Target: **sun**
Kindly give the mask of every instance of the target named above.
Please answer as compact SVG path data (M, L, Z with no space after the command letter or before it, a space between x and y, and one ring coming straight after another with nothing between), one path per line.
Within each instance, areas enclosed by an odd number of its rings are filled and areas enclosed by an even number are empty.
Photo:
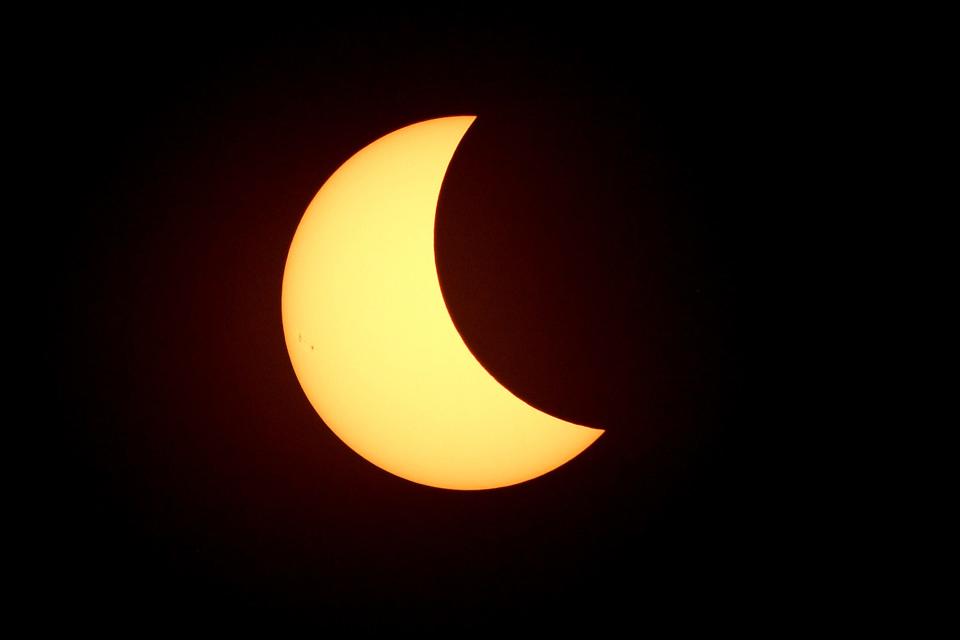
M520 483L549 472L585 451L604 431L557 419L527 404L495 380L472 355L451 320L440 289L434 254L434 221L438 196L449 162L475 116L453 116L417 123L388 134L357 152L327 180L308 207L292 240L284 272L281 307L286 344L294 370L307 398L327 425L351 448L372 463L396 475L421 484L452 489L488 489Z

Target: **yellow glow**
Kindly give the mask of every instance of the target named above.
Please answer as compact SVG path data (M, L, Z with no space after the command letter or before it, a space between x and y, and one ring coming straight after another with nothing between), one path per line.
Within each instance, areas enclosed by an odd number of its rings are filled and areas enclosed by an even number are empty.
M522 482L546 473L577 456L604 432L553 418L525 403L497 382L472 355L453 324L441 294L434 257L434 222L437 199L450 159L475 116L459 116L424 121L386 135L355 154L328 179L308 207L293 238L285 268L282 292L282 318L287 348L298 380L317 413L348 446L373 464L416 483L451 489L488 489Z

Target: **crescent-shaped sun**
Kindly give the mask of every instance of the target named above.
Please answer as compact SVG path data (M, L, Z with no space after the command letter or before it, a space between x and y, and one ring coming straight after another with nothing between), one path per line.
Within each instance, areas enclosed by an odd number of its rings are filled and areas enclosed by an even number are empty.
M449 162L475 116L454 116L417 123L382 137L356 153L327 180L308 207L293 237L284 271L281 305L286 346L296 375L312 406L339 438L368 461L396 475L421 484L452 489L487 489L520 483L554 470L589 447L604 431L557 419L527 404L496 381L473 356L453 324L440 289L434 255L434 223L437 199Z

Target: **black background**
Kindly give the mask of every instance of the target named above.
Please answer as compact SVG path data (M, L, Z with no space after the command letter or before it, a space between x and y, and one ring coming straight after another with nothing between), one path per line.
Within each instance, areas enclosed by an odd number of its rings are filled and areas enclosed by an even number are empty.
M36 163L57 180L54 194L38 189L46 259L32 271L45 285L40 363L53 384L42 400L50 446L43 464L42 595L73 617L150 622L265 618L325 626L410 624L451 630L526 620L533 628L624 623L637 630L651 617L700 621L756 615L786 598L791 552L776 514L783 508L781 425L771 418L757 355L768 346L766 291L775 286L760 257L771 245L770 147L784 126L770 109L771 78L784 71L758 40L708 27L665 33L655 20L566 21L560 25L508 16L481 20L459 10L439 20L416 14L259 23L255 15L241 27L160 20L57 32L36 55L40 72L25 74L31 87ZM322 425L297 384L283 344L278 300L286 250L305 207L330 173L360 147L408 123L456 113L478 115L450 166L438 207L436 250L441 283L454 321L479 360L509 389L550 414L608 430L592 448L552 474L515 487L478 493L435 490L395 478L359 458Z

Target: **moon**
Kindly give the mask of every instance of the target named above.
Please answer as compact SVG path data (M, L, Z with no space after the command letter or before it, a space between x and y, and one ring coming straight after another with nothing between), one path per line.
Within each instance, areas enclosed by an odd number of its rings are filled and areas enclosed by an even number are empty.
M564 421L532 407L500 384L474 357L452 322L440 288L434 254L434 223L438 197L451 157L476 116L452 116L412 124L374 141L347 160L323 185L306 210L292 239L283 276L281 303L285 342L295 374L309 401L327 426L356 453L380 468L413 482L446 489L479 490L514 485L546 474L580 454L602 435L603 430Z

